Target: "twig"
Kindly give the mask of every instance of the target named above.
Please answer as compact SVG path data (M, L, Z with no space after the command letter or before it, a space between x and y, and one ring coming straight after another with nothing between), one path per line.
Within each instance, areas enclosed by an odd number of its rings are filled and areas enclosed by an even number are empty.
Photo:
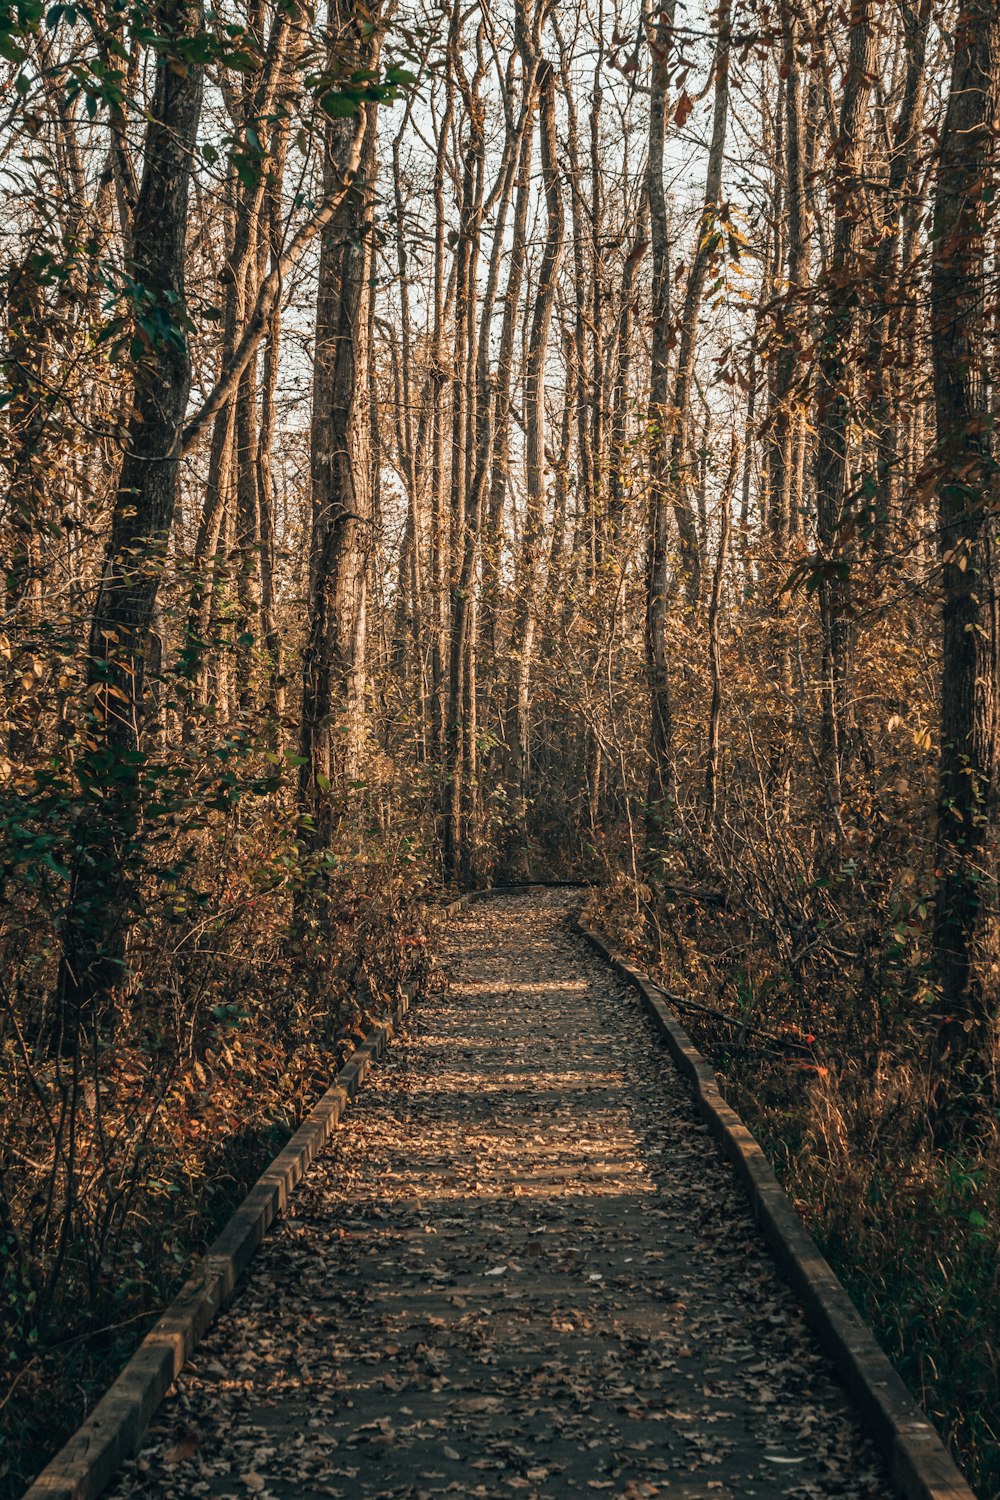
M812 1044L795 1041L789 1038L779 1038L730 1014L661 989L661 992L670 1003L684 1009L693 1010L726 1022L746 1033L760 1037L779 1048L803 1051L811 1056L815 1053Z
M38 1361L39 1357L36 1353L28 1362L17 1374L13 1379L7 1392L0 1402L0 1410L3 1409L11 1398L19 1382Z

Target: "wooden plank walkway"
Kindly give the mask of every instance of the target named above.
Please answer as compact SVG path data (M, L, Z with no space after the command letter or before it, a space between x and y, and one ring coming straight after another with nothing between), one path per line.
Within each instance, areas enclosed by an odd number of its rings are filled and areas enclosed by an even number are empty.
M746 1497L885 1499L893 1493L881 1464L764 1248L746 1205L635 998L570 929L571 894L533 893L473 905L448 927L449 992L418 1011L256 1259L240 1294L208 1335L161 1410L143 1448L112 1493L118 1497L376 1497L609 1495L619 1500L742 1500Z

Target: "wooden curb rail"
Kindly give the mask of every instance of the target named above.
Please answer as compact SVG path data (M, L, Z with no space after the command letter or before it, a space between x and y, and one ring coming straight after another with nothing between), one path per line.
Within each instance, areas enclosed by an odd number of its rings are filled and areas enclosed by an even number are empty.
M905 1500L976 1500L927 1416L917 1404L813 1240L775 1176L759 1143L721 1094L716 1074L691 1041L658 986L612 949L604 937L579 918L577 930L640 996L680 1072L692 1084L698 1109L723 1152L733 1164L753 1207L755 1217L783 1274L802 1305L807 1318L829 1355L886 1461L894 1484Z
M331 1136L365 1080L374 1062L381 1056L410 1005L405 995L386 1021L375 1027L337 1073L333 1082L280 1153L265 1170L205 1254L198 1270L167 1308L89 1416L26 1492L23 1500L94 1500L140 1443L159 1404L217 1314L231 1298L242 1275L273 1221L286 1207L295 1187Z

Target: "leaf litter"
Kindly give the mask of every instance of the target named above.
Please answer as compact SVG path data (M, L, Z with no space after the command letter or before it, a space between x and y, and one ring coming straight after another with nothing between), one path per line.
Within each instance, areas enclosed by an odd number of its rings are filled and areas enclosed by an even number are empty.
M450 987L421 1006L257 1256L236 1299L206 1337L162 1406L147 1440L112 1492L116 1500L212 1496L227 1500L360 1496L378 1500L430 1500L436 1496L612 1495L617 1500L719 1500L782 1496L784 1500L883 1500L893 1489L846 1396L774 1267L743 1197L634 997L572 931L565 892L500 898L473 906L444 935Z

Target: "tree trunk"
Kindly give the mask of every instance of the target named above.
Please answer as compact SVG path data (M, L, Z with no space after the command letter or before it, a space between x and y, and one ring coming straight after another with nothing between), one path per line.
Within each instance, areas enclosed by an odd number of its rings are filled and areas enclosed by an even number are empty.
M168 43L158 52L156 80L144 145L144 169L133 221L131 272L141 295L144 328L161 320L163 329L136 367L127 442L113 510L111 533L90 628L88 682L94 690L91 737L95 746L80 761L79 774L88 807L82 818L65 925L59 985L59 1045L71 1048L99 998L108 994L122 977L128 928L132 917L140 827L140 772L145 701L145 669L152 622L175 510L181 429L191 386L191 368L187 344L184 282L188 192L202 103L203 69L197 65L175 66L168 39L180 40L198 24L199 12L184 0L174 0L163 8L158 28Z
M672 713L669 656L666 636L669 575L669 433L670 413L669 356L671 330L670 253L664 179L668 69L676 4L672 1L660 11L649 37L651 64L647 177L651 251L651 354L649 425L651 443L645 593L645 648L650 704L650 773L647 797L646 842L649 854L659 845L662 824L674 794L672 755Z
M863 229L862 168L868 106L878 62L878 33L874 22L875 0L860 0L854 8L831 193L836 216L831 258L827 273L827 308L822 325L817 380L816 413L817 442L816 481L820 580L819 589L823 646L823 744L830 800L837 819L843 796L843 775L850 756L853 709L852 666L854 639L851 575L852 555L847 509L848 445L852 407L850 383L857 310L860 298L859 253Z
M720 741L723 684L722 663L721 614L731 533L733 495L739 467L739 443L733 438L729 468L720 502L719 540L709 601L708 624L710 667L712 687L708 729L705 778L705 835L710 841L714 833L718 811L721 751Z
M938 880L933 947L942 1005L937 1056L950 1076L951 1097L941 1108L953 1117L974 1105L993 1056L1000 991L1000 926L997 907L996 784L998 769L998 648L995 489L997 472L985 350L987 226L994 211L1000 65L1000 13L993 0L964 0L955 33L955 53L938 169L932 233L932 348L937 426L938 493L943 569L943 646L937 848Z
M495 426L495 398L491 376L491 331L502 256L505 245L505 225L524 136L532 127L534 103L534 69L525 80L525 93L517 126L509 126L498 176L493 241L480 314L476 353L474 446L457 585L454 591L452 617L450 728L451 741L447 791L444 860L446 878L473 879L477 764L476 623L476 572L480 554L483 504L492 469Z
M731 0L721 0L717 17L718 35L714 64L715 79L712 135L709 152L703 207L692 252L680 322L680 335L674 389L669 481L671 493L670 498L679 535L681 567L688 604L697 606L702 592L702 543L690 494L691 449L690 432L690 407L698 324L709 269L716 257L724 152L728 118Z
M801 502L801 495L796 492L796 441L802 420L800 405L795 399L795 383L805 339L805 302L809 270L805 199L804 127L801 76L798 63L799 25L790 7L785 6L782 19L785 30L782 55L784 115L787 287L779 312L779 348L775 364L773 391L774 438L771 450L769 519L776 572L786 568L793 512Z
M447 355L446 332L447 303L445 269L446 243L445 175L449 141L454 115L454 54L462 14L457 0L451 14L444 78L444 107L441 120L437 124L437 145L433 183L434 224L433 323L430 381L431 406L431 549L431 674L432 740L436 762L443 768L447 755L448 637L448 581L450 569L450 511L447 501L446 423Z
M475 426L476 398L475 325L476 279L482 223L485 144L482 107L479 95L482 71L478 56L472 80L460 79L470 130L465 146L458 239L455 251L456 294L452 372L452 432L449 618L450 624L442 845L443 868L447 880L460 875L464 860L464 816L467 797L472 794L474 772L467 753L475 735L474 642L475 599L472 585L478 546L478 504L472 510L471 479L475 464Z
M208 483L195 543L184 666L199 704L208 702L208 674L204 661L213 609L213 577L218 575L217 556L228 506L237 509L238 583L242 620L237 648L241 694L246 698L252 640L260 634L260 505L256 389L256 340L234 376L234 366L264 287L268 232L273 246L291 111L296 90L291 81L305 39L303 26L293 25L290 7L275 18L264 68L257 84L227 98L248 159L257 169L246 182L233 171L230 180L231 231L227 235L224 311L217 391L231 374L231 387L226 399L215 402L210 419L206 403L193 423L184 428L183 451L188 452L202 429L213 421ZM259 337L272 330L273 297L260 319ZM270 152L262 144L270 138Z
M528 818L531 744L531 679L540 597L539 572L546 492L545 471L545 366L565 229L556 130L555 79L550 65L542 61L538 71L540 104L539 127L547 227L533 310L525 385L525 450L526 496L512 656L515 666L508 741L514 791L515 850L513 864L517 874L527 873L529 863Z
M893 376L894 324L898 322L897 300L901 283L900 252L904 206L916 195L919 158L917 137L923 114L927 45L931 14L931 0L920 0L915 9L903 11L904 39L906 55L903 95L895 127L884 198L882 230L871 278L878 300L872 313L868 355L870 373L873 424L875 429L875 473L870 484L873 507L873 534L879 551L884 553L902 489L901 456L899 449L899 409L906 406L906 396Z
M370 427L366 408L373 213L371 183L375 161L377 107L364 103L365 129L358 181L342 201L323 236L319 262L311 440L312 516L308 625L303 664L300 795L309 843L325 848L332 830L332 793L342 796L350 783L360 778L366 738L366 649L369 555L371 546L372 508L369 453ZM341 65L348 50L362 69L375 67L378 43L364 39L366 13L347 3L330 13ZM332 120L326 129L324 194L341 178L355 128L353 120Z
M482 633L485 648L496 660L500 647L497 631L498 606L500 589L503 519L510 474L511 387L513 378L515 344L521 308L521 293L525 271L527 227L534 140L530 111L519 154L511 244L504 297L500 342L495 364L495 396L494 437L482 575Z

